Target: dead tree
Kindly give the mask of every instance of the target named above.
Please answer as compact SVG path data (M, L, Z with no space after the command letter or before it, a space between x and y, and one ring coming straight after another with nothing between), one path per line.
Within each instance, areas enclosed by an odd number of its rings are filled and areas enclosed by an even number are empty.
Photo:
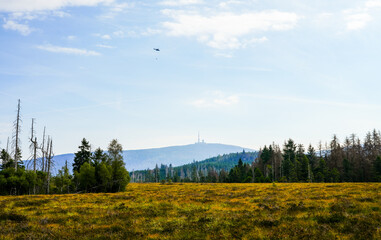
M7 139L6 151L9 155L9 136Z
M45 153L45 172L49 174L50 169L49 168L49 163L50 165L49 158L49 153L51 141L51 139L49 135L47 141L47 145L44 155Z
M43 139L41 147L42 156L41 159L41 171L44 172L45 170L45 155L46 157L45 152L45 135L46 127L44 127L43 135Z
M51 193L50 192L50 185L51 169L52 165L53 151L52 153L53 148L52 147L53 143L51 138L50 137L50 142L48 139L47 156L47 160L46 158L47 166L47 194Z
M20 142L21 123L20 110L20 99L18 100L17 117L14 123L13 145L14 153L15 169L17 172L18 162L21 155Z
M37 137L35 137L35 133L34 126L35 119L33 118L32 117L31 134L30 140L31 144L30 147L32 151L33 165L33 171L36 172L36 168L37 154Z
M30 140L31 144L30 147L32 151L33 165L33 169L34 173L36 173L36 169L37 153L37 147L38 149L37 141L37 137L35 137L35 133L34 126L35 119L33 118L32 118L31 135ZM36 194L36 186L34 183L33 189L33 193Z

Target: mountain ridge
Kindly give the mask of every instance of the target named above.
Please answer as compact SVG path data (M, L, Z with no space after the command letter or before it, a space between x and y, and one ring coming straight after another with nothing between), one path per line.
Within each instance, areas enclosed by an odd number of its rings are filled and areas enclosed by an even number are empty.
M254 150L234 145L230 145L218 143L207 143L202 142L193 144L172 146L145 149L129 150L123 150L123 158L128 171L144 170L148 168L153 169L156 164L171 164L174 166L178 166L188 164L194 161L200 161L220 155L244 151L256 151ZM74 153L67 153L54 156L53 160L54 164L53 173L57 173L65 164L66 160L70 170L74 159Z

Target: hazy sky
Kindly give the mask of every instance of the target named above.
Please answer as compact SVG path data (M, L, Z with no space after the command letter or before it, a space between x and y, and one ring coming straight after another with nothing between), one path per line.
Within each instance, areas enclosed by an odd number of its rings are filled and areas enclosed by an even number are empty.
M12 124L16 116L17 99L21 98L23 122L22 135L23 158L29 157L27 137L32 118L36 118L38 138L41 139L43 125L47 127L47 133L53 137L56 154L75 152L82 138L86 137L94 147L106 148L111 139L118 138L125 149L135 149L194 143L197 139L198 130L206 142L217 142L257 149L261 146L275 142L281 144L290 137L299 143L317 145L319 140L329 141L335 132L341 139L352 133L357 133L362 139L367 130L381 129L381 73L381 1L323 0L268 0L236 1L170 0L154 1L77 0L0 0L0 148L4 148L8 136L12 136ZM152 48L161 48L159 53Z

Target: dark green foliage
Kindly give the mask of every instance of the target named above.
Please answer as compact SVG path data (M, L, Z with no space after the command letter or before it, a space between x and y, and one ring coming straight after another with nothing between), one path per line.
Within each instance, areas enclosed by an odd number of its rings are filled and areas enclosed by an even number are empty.
M253 182L261 183L265 182L265 179L262 173L259 168L255 168L254 173L254 177L255 181Z
M194 161L192 163L177 167L174 167L165 165L157 166L151 170L135 171L135 178L139 177L133 181L136 182L140 182L143 178L145 182L159 182L163 179L170 179L174 182L181 182L179 181L188 182L228 182L228 173L238 162L241 158L242 163L247 165L252 163L258 155L256 152L247 152L243 151L243 152L222 155L201 161ZM247 179L247 175L243 180Z
M94 166L95 167L96 167L100 164L106 162L107 162L108 158L107 154L105 154L101 148L97 148L93 154L91 155L91 159Z
M319 176L318 179L319 179L318 182L324 182L328 176L328 172L325 160L322 158L320 158L319 163L317 174Z
M297 146L296 145L292 139L290 139L286 142L285 142L283 150L283 155L284 159L288 159L293 163L295 162L296 154L296 150Z
M67 166L64 166L60 171L59 169L57 176L54 177L53 180L55 184L55 189L53 189L53 192L56 192L61 194L63 193L67 193L71 192L72 177L69 173Z
M85 163L90 163L91 159L90 157L91 157L90 145L88 141L84 138L83 139L80 146L77 148L81 149L76 153L75 154L73 166L73 172L75 171L80 172L80 170L81 166Z
M23 166L18 167L17 172L14 168L14 165L3 169L0 173L0 195L25 194L32 194L34 186L38 189L40 193L44 193L43 188L43 184L46 175L39 171L35 172L30 170L26 170Z
M309 160L307 156L305 155L303 155L301 160L300 161L300 171L299 180L306 182L308 182L310 180L309 177Z
M343 180L344 182L348 182L353 180L353 166L351 162L346 158L344 158L343 163Z
M84 192L88 192L88 190L96 183L95 174L95 167L91 166L89 163L85 162L81 167L81 171L79 174L79 178L80 188L84 190L86 191Z
M285 179L286 179L290 178L292 170L293 171L294 171L294 167L293 163L292 163L290 158L288 157L289 158L284 158L283 165L282 163L283 170L283 174ZM295 174L294 172L293 174Z
M379 156L378 155L374 163L374 167L375 179L376 181L380 181L381 183L381 157Z
M96 168L96 177L98 189L98 191L103 192L107 192L109 188L110 189L112 181L112 167L105 162L101 162Z
M10 158L12 157L8 154L9 153L4 150L6 149L2 149L1 153L0 154L1 163L3 164L0 165L0 169L4 169L9 168L14 166L14 161Z
M129 173L125 168L122 153L123 150L121 145L114 138L111 142L108 148L108 154L105 154L102 149L98 148L89 158L90 162L83 163L80 167L80 172L74 171L73 187L75 191L84 192L115 192L124 191L130 180Z

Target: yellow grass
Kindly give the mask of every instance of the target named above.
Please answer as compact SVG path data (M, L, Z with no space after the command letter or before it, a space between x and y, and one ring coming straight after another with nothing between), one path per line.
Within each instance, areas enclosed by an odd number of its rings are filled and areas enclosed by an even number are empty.
M23 196L0 196L0 239L154 239L320 239L381 239L381 183L350 183L328 184L313 183L242 184L175 184L171 185L151 184L135 184L128 185L125 193L114 193Z

